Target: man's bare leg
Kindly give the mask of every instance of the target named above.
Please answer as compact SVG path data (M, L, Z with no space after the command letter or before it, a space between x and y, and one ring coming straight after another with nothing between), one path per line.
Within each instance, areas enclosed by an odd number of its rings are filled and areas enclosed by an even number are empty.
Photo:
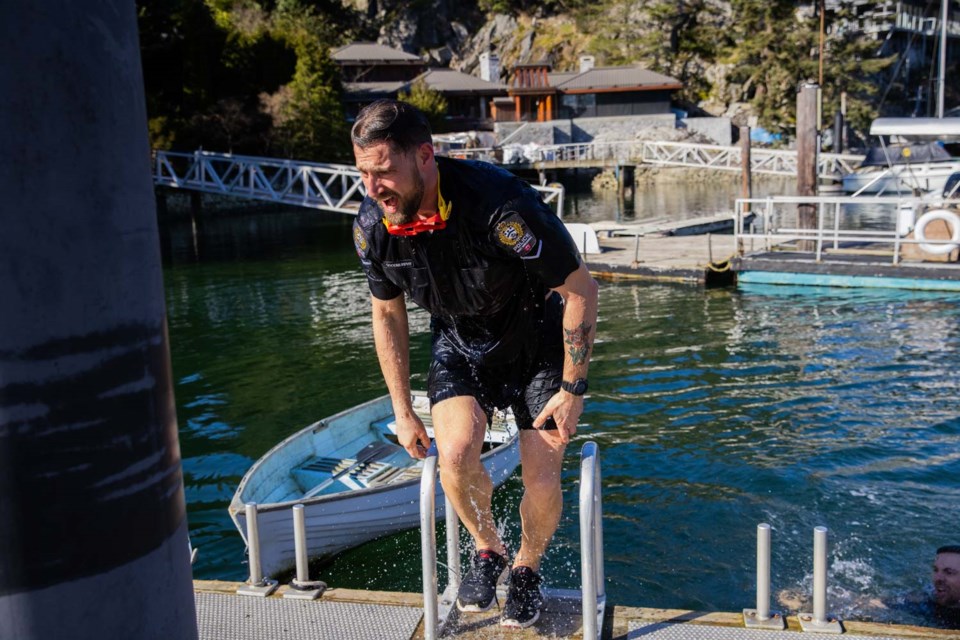
M477 549L490 549L505 556L505 550L493 520L491 509L492 482L480 460L487 422L486 416L475 398L466 396L445 399L432 407L432 415L435 428L435 437L439 455L440 475L445 494L449 497L459 517L475 541Z
M526 566L538 572L543 554L559 523L562 507L562 496L560 476L565 446L560 440L556 431L524 430L519 433L522 467L522 478L525 490L520 507L522 529L521 548L514 561L513 566Z

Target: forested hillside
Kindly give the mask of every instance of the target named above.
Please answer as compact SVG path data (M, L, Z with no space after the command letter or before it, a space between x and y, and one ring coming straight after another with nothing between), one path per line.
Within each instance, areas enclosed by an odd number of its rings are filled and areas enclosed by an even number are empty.
M819 77L819 18L814 5L772 0L539 0L408 0L142 0L138 11L152 144L158 148L205 149L327 160L348 160L348 127L341 108L342 87L329 51L352 41L376 41L417 53L434 63L473 72L480 52L492 48L499 53L504 77L514 63L548 60L559 70L576 68L579 55L594 54L598 65L638 64L676 77L685 83L678 107L733 117L743 123L752 115L757 125L791 136L797 85ZM902 87L887 81L897 60L876 58L877 44L833 29L829 15L823 59L824 116L828 119L838 107L840 92L847 92L850 124L862 130L879 111L894 112L907 100Z

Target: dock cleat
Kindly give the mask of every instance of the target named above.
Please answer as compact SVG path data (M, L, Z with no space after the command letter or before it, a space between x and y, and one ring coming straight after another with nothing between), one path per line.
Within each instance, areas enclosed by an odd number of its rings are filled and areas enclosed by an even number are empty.
M539 619L541 608L543 604L543 597L540 589L541 577L529 567L520 566L513 569L511 573L509 589L500 622L501 626L511 628L526 628L532 625Z
M470 570L463 578L459 587L456 604L458 609L463 612L480 612L488 610L496 600L496 589L498 584L507 572L508 563L504 556L490 549L482 549L475 552Z

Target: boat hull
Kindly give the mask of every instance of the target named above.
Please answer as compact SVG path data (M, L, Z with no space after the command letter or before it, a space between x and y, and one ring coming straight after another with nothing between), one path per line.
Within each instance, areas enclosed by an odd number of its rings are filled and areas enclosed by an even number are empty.
M358 490L274 503L260 501L257 506L257 522L260 544L260 563L265 576L274 576L295 569L295 556L292 508L296 505L303 505L306 526L308 555L311 559L328 557L377 538L419 526L419 500L420 480L418 476L406 481ZM284 458L286 450L299 448L301 442L319 429L331 428L323 423L345 419L343 414L310 427L292 436L269 452L248 471L231 503L229 510L232 519L245 540L247 528L245 505L256 493L255 487L278 473L280 466L275 461ZM505 483L520 463L518 436L515 431L510 439L486 452L481 459L495 487ZM384 407L389 412L389 401L382 399L358 408L363 421L376 416L379 408ZM445 502L442 486L438 481L436 495L436 516L443 517Z
M842 183L844 192L849 193L898 195L911 195L916 190L928 193L942 193L948 178L955 172L960 171L960 162L922 164L898 169L876 180L881 171L859 171L843 176Z

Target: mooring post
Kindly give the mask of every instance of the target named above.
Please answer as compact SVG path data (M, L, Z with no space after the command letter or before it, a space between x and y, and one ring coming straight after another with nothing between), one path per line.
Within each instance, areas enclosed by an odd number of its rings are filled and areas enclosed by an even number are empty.
M797 196L817 196L817 158L819 121L818 123L820 87L814 83L805 83L801 87L797 97L796 143L797 149ZM817 207L812 204L799 204L798 209L798 228L803 231L817 229ZM814 245L811 240L800 241L800 250L811 251Z
M270 595L277 587L277 581L267 580L263 575L260 559L260 548L258 518L258 506L255 502L245 503L245 514L249 568L249 577L248 582L237 589L237 594L264 597Z
M840 111L836 111L834 118L833 145L833 152L839 154L844 152L844 116Z
M750 142L751 129L749 126L741 126L739 129L739 138L741 154L741 198L748 199L752 197L752 174L751 141Z
M815 622L822 623L826 621L827 560L827 527L815 527L814 532L814 559L813 582L813 618Z
M785 620L781 613L770 611L770 580L771 526L766 523L762 523L757 526L756 593L756 609L743 609L744 626L750 628L785 629Z
M296 578L291 581L290 588L284 592L284 598L305 599L317 599L325 589L327 585L322 581L309 581L309 564L306 525L304 507L301 503L292 507L294 530L295 558L296 566Z
M828 615L826 602L827 588L827 540L828 528L821 526L814 528L813 567L813 614L802 613L797 616L803 631L838 634L844 632L837 618Z

